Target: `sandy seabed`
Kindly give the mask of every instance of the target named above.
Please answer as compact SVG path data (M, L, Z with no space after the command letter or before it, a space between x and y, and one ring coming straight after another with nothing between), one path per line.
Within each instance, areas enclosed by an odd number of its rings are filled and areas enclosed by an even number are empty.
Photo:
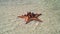
M17 4L16 3L14 4L14 3L9 4L7 1L8 4L3 4L3 3L0 3L0 34L60 34L60 3L59 0L55 0L55 1L50 0L48 1L48 0L44 1L41 0L40 2L36 1L35 5L34 3L32 3L30 4L30 3L27 3L27 4ZM23 14L26 14L27 12L42 13L42 16L39 17L39 19L43 20L43 22L32 21L30 23L27 24L25 24L25 21L23 19L17 18L18 15L23 15ZM36 23L39 23L37 27L35 25ZM32 1L32 2L34 2ZM36 27L36 28L35 27ZM35 28L35 29L34 29Z

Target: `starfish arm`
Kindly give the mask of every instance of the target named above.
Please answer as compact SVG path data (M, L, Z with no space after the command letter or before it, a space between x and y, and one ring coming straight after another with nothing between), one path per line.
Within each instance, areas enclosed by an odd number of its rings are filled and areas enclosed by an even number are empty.
M25 22L27 23L25 24L27 24L31 21L29 20Z
M43 14L35 14L35 17L38 17Z
M43 21L37 18L35 20L40 22L44 22Z
M17 16L20 18L24 18L26 16Z

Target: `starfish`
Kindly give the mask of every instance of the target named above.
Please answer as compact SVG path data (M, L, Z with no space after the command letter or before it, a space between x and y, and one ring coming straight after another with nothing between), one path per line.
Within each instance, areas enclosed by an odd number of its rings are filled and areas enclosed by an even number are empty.
M41 15L43 14L36 14L29 12L27 12L27 14L20 16L17 17L25 19L26 23L26 24L30 22L31 21L35 20L36 21L42 22L43 21L37 18Z

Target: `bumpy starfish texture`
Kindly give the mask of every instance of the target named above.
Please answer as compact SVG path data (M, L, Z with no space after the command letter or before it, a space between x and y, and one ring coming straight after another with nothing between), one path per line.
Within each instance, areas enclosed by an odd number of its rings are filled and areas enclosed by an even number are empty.
M43 21L37 18L41 15L43 14L36 14L29 12L27 12L27 14L21 16L17 16L20 18L24 18L26 22L26 24L30 22L31 21L35 20L36 21L42 22Z

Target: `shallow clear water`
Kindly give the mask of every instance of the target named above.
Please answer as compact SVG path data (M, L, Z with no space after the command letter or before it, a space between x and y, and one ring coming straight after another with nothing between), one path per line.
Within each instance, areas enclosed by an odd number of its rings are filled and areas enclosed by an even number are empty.
M60 34L60 0L0 0L0 34ZM26 12L42 13L42 16L39 17L39 19L43 20L43 22L32 21L29 23L28 24L25 24L25 21L23 19L17 18L18 15L26 14ZM36 27L36 23L39 23L38 26ZM35 28L36 27L36 28Z

